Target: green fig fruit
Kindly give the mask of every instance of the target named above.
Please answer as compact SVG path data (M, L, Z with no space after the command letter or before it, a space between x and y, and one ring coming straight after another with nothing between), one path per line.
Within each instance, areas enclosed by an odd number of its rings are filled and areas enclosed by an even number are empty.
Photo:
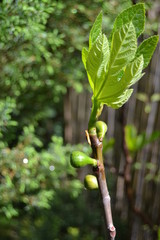
M76 168L82 167L90 164L91 165L96 167L97 165L97 160L89 157L85 154L83 152L77 151L73 151L71 154L70 159L71 165Z
M97 178L93 175L86 175L84 181L84 185L87 189L91 190L96 189L98 189L98 185Z
M103 138L104 137L106 132L107 132L107 126L105 122L101 121L97 121L96 124L96 126L97 134L99 138Z

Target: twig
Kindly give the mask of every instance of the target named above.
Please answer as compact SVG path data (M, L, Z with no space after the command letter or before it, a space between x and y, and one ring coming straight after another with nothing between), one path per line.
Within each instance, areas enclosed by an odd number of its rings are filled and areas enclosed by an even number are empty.
M100 193L101 194L104 211L106 225L109 233L110 240L114 240L116 235L116 230L113 224L111 206L110 201L110 197L107 185L105 173L105 170L103 162L102 148L103 146L102 141L99 140L97 136L98 135L89 135L91 143L91 145L94 155L98 162L98 167L94 169L93 169L96 175L98 182Z

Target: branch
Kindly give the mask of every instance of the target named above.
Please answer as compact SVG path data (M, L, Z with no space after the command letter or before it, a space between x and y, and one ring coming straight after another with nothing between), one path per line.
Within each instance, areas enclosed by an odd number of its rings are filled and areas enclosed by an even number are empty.
M106 227L107 227L110 238L110 240L114 240L116 235L116 230L113 224L111 207L110 200L110 196L108 190L105 173L105 170L103 162L102 147L103 149L102 138L100 142L96 134L92 135L90 133L89 138L90 136L91 145L95 159L96 158L98 162L98 167L93 169L94 173L95 172L98 182L100 192L102 200L104 211Z

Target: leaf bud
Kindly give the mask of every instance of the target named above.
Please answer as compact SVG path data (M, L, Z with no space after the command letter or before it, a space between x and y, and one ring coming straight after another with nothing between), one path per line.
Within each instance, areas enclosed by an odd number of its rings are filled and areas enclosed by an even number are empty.
M96 127L97 133L98 138L104 138L105 134L107 131L107 126L105 122L101 121L97 121L96 123Z
M88 165L91 165L95 167L97 166L97 160L89 157L85 154L83 152L77 151L73 151L71 154L70 158L70 162L73 167L78 168Z
M98 189L98 185L97 178L93 175L86 175L84 180L84 184L85 188L89 189L90 190Z

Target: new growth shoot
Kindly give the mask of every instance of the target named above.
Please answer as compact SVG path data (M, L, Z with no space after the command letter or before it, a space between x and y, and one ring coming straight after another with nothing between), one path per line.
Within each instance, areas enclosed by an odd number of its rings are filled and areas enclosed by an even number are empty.
M120 13L115 20L112 31L108 40L106 36L102 31L102 19L103 15L101 11L95 21L89 35L89 44L88 48L82 48L82 60L88 76L89 83L93 93L92 100L92 108L90 118L88 125L87 136L88 141L91 146L93 151L94 159L87 156L79 152L75 152L71 154L71 164L75 167L80 167L89 164L93 166L93 175L87 175L85 179L85 186L90 189L94 189L99 188L104 209L106 226L109 234L109 239L115 239L116 234L116 230L113 223L110 199L106 179L102 152L103 144L102 142L107 130L107 124L98 120L101 114L104 105L115 109L119 108L128 101L133 92L132 85L139 81L143 75L143 69L147 67L150 61L156 47L159 39L157 35L151 37L145 40L137 47L137 38L144 32L145 18L145 11L144 4L137 4Z

